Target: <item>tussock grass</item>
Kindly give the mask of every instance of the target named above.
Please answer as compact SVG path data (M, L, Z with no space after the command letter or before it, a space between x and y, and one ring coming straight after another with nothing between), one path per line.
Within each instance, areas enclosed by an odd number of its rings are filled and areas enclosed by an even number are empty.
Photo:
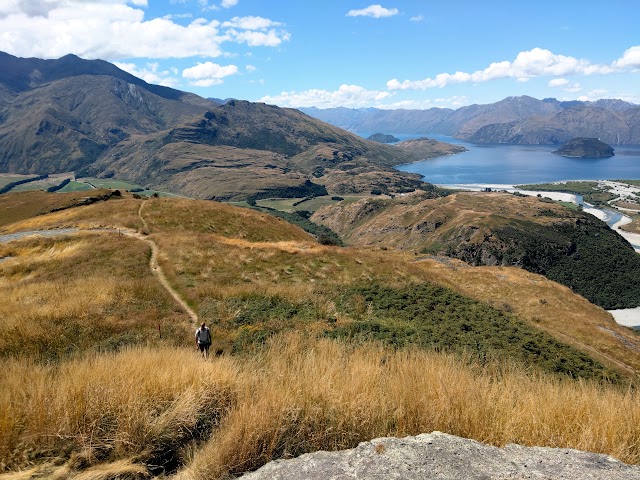
M152 471L175 468L185 460L181 457L191 444L208 435L234 400L232 389L237 372L229 359L221 359L212 364L205 364L191 351L162 348L157 350L129 350L116 355L105 355L66 362L56 367L36 364L28 360L8 360L0 373L0 456L2 469L28 465L42 458L79 470L104 462L134 458Z
M124 193L122 197L113 197L109 200L85 206L79 206L52 213L53 209L64 208L74 204L84 197L105 194L107 190L93 190L89 192L56 193L36 192L27 192L16 194L7 194L0 197L0 226L3 231L11 232L44 229L73 227L82 228L121 227L135 229L141 228L142 225L137 213L142 200L135 200L130 194Z
M99 235L77 235L60 238L32 238L0 245L0 257L6 257L0 264L0 345L0 355L17 355L51 359L88 350L113 350L129 344L159 343L159 326L165 340L183 343L188 339L186 331L191 329L187 317L154 277L148 267L149 246L142 242L113 234Z
M194 351L137 349L97 358L69 361L55 368L12 359L0 374L0 458L5 459L4 471L39 463L65 468L69 478L85 470L135 464L145 466L152 474L177 470L180 479L211 479L252 470L273 459L291 457L308 451L349 448L374 437L411 435L437 430L501 446L507 443L573 448L610 454L628 463L640 463L640 396L635 389L626 390L582 381L572 381L524 370L512 364L492 362L481 366L468 358L409 349L391 350L377 344L356 345L294 333L273 338L266 347L238 357L217 357L205 363Z

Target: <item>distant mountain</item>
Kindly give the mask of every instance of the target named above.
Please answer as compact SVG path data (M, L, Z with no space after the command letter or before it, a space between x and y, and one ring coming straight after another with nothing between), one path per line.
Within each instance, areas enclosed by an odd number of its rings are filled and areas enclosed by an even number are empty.
M322 190L332 193L355 193L409 191L424 185L418 175L396 171L392 166L417 160L413 153L366 140L295 110L229 99L223 101L209 100L174 89L149 84L102 60L84 60L70 54L57 60L26 59L0 53L0 172L46 174L73 171L77 174L119 178L200 198L239 199L266 196L305 196Z
M155 185L195 197L228 200L274 196L307 196L304 185L309 181L324 184L330 193L369 193L373 188L388 192L419 188L422 184L418 175L396 171L392 166L417 159L415 155L389 146L367 141L350 133L314 119L296 110L242 101L232 100L189 121L154 134L123 140L95 163L86 169L86 174L122 177L144 184L150 181Z
M195 95L166 87L151 85L101 60L84 60L70 54L57 60L23 59L0 52L0 98L4 100L0 113L0 171L27 173L52 173L77 170L92 163L110 147L131 136L156 132L201 113L216 105Z
M574 137L595 137L609 144L640 144L640 106L615 99L605 99L594 102L563 102L550 98L539 100L526 96L506 98L496 103L485 105L471 105L454 110L433 108L427 110L329 109L323 110L315 108L303 109L306 113L333 124L356 132L387 131L396 134L444 134L463 140L479 143L544 144L560 144Z

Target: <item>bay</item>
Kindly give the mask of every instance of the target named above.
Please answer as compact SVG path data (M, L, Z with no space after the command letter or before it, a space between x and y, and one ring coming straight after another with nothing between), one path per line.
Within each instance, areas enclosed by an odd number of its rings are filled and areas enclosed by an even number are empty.
M640 179L640 145L614 145L615 157L596 159L566 158L550 153L559 147L555 145L536 145L472 144L445 136L429 135L429 138L465 146L469 151L463 153L416 162L395 167L399 170L423 175L425 181L440 185L471 184L501 184L512 185L530 183L540 183L571 180L591 180ZM401 140L418 137L414 135L394 135Z

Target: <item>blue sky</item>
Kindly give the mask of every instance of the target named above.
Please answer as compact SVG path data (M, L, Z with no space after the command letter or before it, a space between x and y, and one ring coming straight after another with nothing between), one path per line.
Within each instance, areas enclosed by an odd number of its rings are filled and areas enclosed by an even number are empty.
M84 58L103 58L148 81L190 91L206 97L239 98L287 106L412 108L457 107L474 103L490 103L512 95L529 95L539 98L579 99L620 98L640 104L640 4L637 0L539 1L499 0L387 0L382 1L322 0L0 0L0 50L21 57L55 58L72 52Z

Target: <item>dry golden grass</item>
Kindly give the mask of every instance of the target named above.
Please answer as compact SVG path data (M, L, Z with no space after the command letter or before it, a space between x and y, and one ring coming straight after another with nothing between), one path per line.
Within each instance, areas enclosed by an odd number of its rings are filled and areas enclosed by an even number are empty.
M394 285L432 280L446 285L464 295L488 302L498 308L510 310L533 325L554 335L559 341L569 343L609 365L618 368L640 370L640 351L638 335L616 324L607 313L557 284L517 269L484 267L451 269L437 262L413 262L415 255L390 250L348 249L320 246L299 228L264 214L215 202L180 199L153 199L142 202L131 197L34 217L8 226L15 231L66 226L86 227L125 227L142 229L143 223L138 216L139 207L147 223L146 230L160 247L159 261L169 280L194 309L216 324L218 338L227 343L233 339L234 333L228 331L224 321L234 316L220 307L212 317L206 309L213 301L222 306L225 300L255 292L287 298L294 302L312 298L319 309L331 312L332 303L326 292L354 282L379 281ZM42 292L39 296L25 288L19 304L21 312L36 311L32 299L27 310L22 308L26 298L52 299L71 315L87 318L86 312L99 316L103 310L87 308L87 297L103 298L115 295L122 301L136 301L131 288L116 295L112 285L124 283L109 278L101 264L93 263L93 275L78 276L77 269L72 270L77 280L55 280L70 283L63 287L37 282L31 288ZM499 195L453 195L447 198L431 201L441 206L433 212L445 214L452 206L473 216L488 209L496 209L496 202L500 201L505 212L510 213L528 199ZM20 258L34 257L25 264L31 270L46 264L46 257L36 264L36 252L28 252ZM151 325L158 309L147 301L143 315ZM410 209L398 219L404 223L416 221ZM535 199L529 199L534 208L557 208L550 204L541 204ZM59 295L65 291L85 293L68 295L69 302L63 301ZM18 314L13 323L23 324L24 315ZM148 248L139 240L138 250ZM15 332L24 335L24 327L19 327ZM0 264L5 269L14 260Z
M145 467L148 473L161 473L150 466L162 464L183 479L211 479L254 469L269 461L320 449L331 450L354 447L358 442L381 436L404 436L437 430L497 445L512 443L574 448L610 454L628 463L640 463L640 396L636 390L627 391L586 382L571 381L529 372L504 364L473 365L463 358L411 350L395 351L372 344L357 346L293 334L274 338L266 349L239 357L220 357L204 362L193 350L139 349L99 357L70 361L54 368L11 359L0 373L0 454L4 470L39 466L23 478L35 478L36 474L62 472L66 478L109 478L101 474Z
M604 388L593 384L564 381L542 375L531 375L509 365L492 365L482 368L448 356L409 350L393 352L373 345L361 348L325 341L311 343L294 334L275 340L265 353L247 360L242 373L249 376L239 391L237 403L221 426L219 433L195 455L183 478L214 478L227 472L236 473L254 469L272 459L298 455L310 451L349 448L362 441L381 436L404 436L437 430L497 445L512 443L574 448L611 454L628 462L640 462L640 426L636 421L640 412L640 396L636 393Z
M109 190L95 190L93 191L62 193L50 193L38 191L34 191L12 194L7 194L0 196L0 225L2 232L10 232L50 228L73 227L91 228L99 226L114 225L131 228L137 228L141 225L136 213L140 202L133 199L131 195L124 193L122 198L114 197L108 201L102 201L91 205L71 208L57 212L50 213L53 209L64 208L74 204L85 197L104 194Z
M0 245L0 257L6 257L0 264L0 349L1 355L21 355L52 358L89 349L106 349L117 348L123 344L157 342L159 324L166 339L183 344L187 339L186 332L191 330L190 321L157 280L148 267L149 247L144 242L112 234L77 234L66 237L50 238L35 237Z
M149 467L156 462L180 465L192 442L210 431L233 402L232 388L236 382L236 370L231 359L222 359L206 365L193 351L162 348L157 350L130 350L114 356L108 355L66 362L56 367L35 364L27 360L8 360L0 373L0 455L3 469L27 466L44 461L68 473L112 461L117 462L133 458Z
M316 303L326 310L331 308L326 292L355 282L378 281L393 285L431 281L444 285L466 296L490 303L497 308L512 312L535 327L545 330L561 342L569 344L626 374L640 372L640 336L628 329L617 325L610 314L564 287L543 277L517 268L501 267L469 267L464 263L448 259L444 262L429 260L416 262L414 254L390 250L326 247L306 242L253 242L204 234L171 234L158 233L152 235L161 249L160 262L169 279L201 314L205 314L205 306L213 300L218 302L252 292L281 296L294 302L316 297L321 298ZM212 320L216 323L218 337L227 336L225 321L233 316L233 312L218 311Z
M301 229L279 218L251 210L236 207L223 203L201 200L175 199L153 199L146 203L143 210L143 215L149 227L150 233L180 233L187 232L213 234L222 237L245 240L250 242L313 241L312 237Z

